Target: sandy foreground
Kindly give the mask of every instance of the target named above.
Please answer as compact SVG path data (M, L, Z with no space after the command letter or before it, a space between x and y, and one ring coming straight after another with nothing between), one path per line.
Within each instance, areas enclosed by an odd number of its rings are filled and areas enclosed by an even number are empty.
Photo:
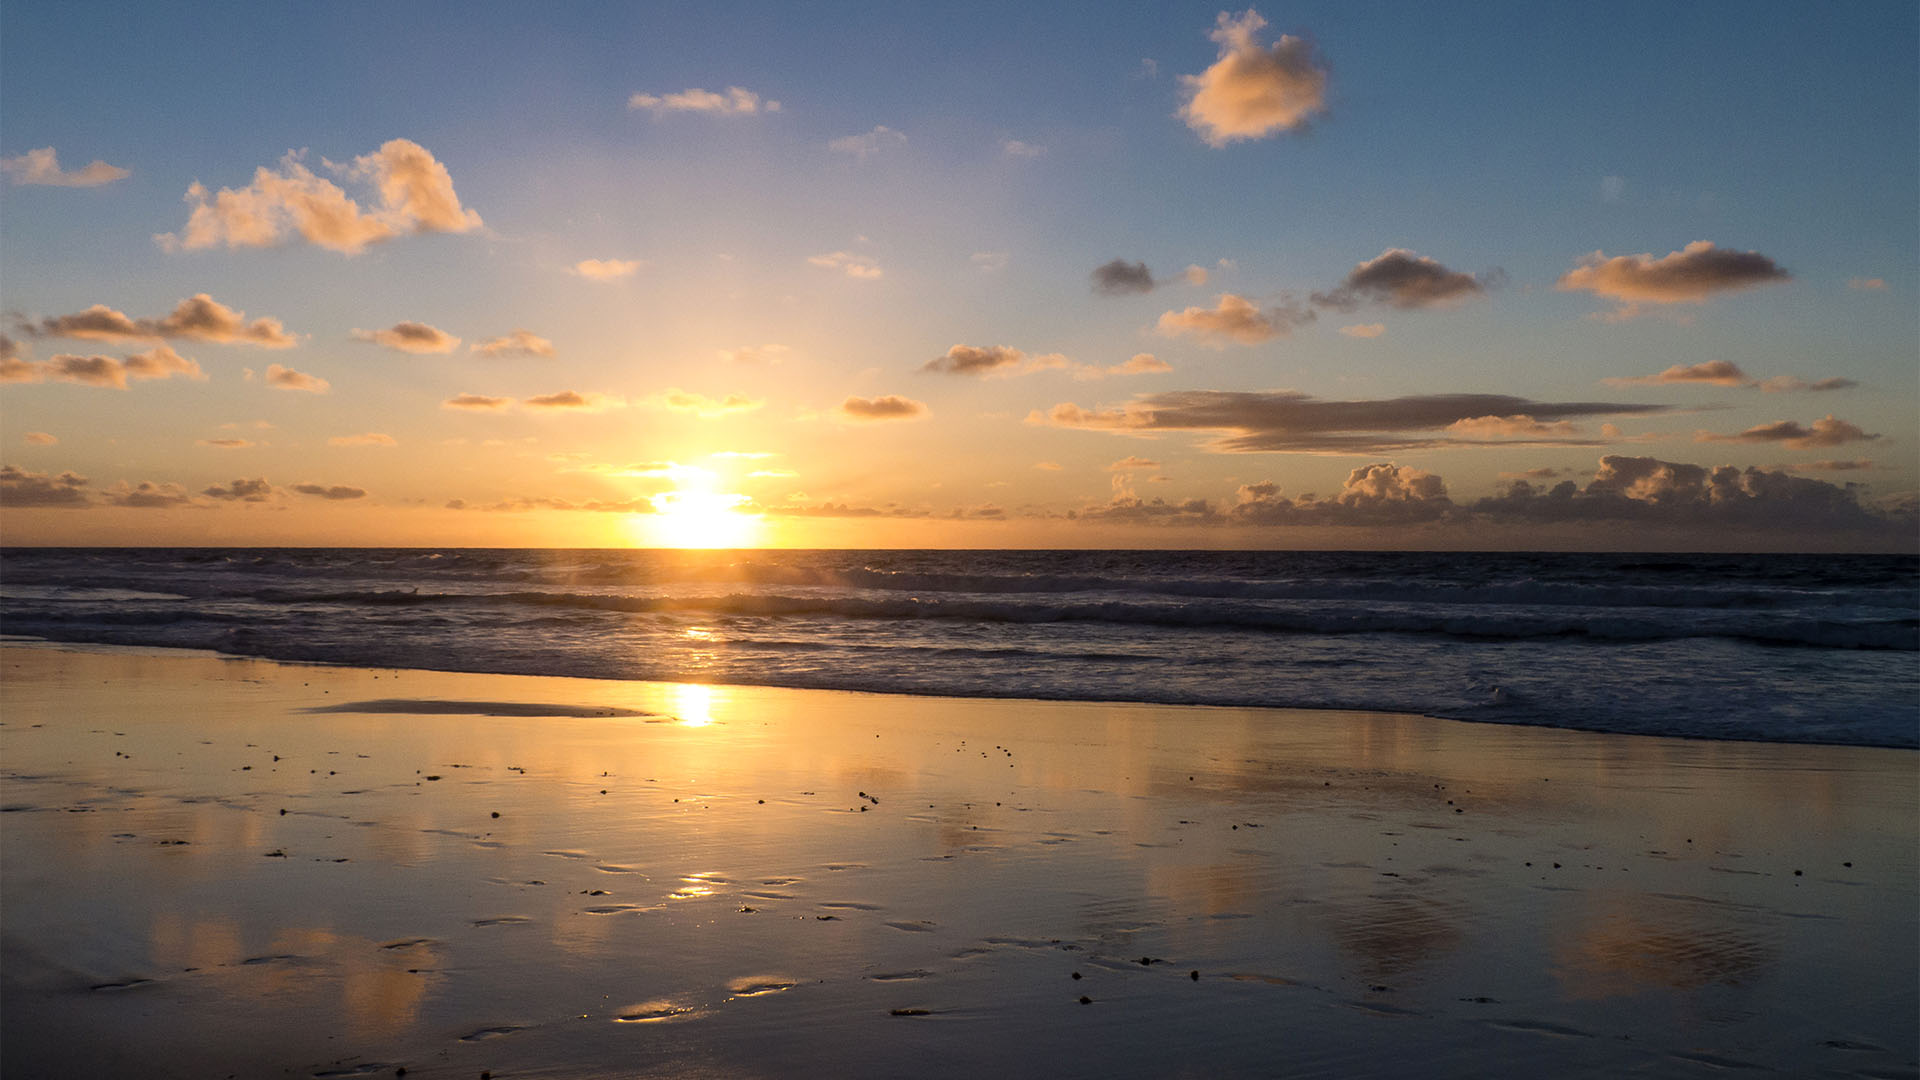
M1609 736L1365 714L953 699L283 665L207 654L11 645L0 649L0 1064L5 1076L341 1077L864 1076L1689 1076L1766 1069L1804 1075L1919 1076L1920 754Z

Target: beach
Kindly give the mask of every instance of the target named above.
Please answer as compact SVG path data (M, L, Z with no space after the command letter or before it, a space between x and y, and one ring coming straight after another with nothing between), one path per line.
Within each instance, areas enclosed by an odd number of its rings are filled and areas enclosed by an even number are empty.
M195 651L11 642L0 650L0 1071L11 1076L872 1076L1689 1076L1750 1069L1851 1077L1920 1075L1920 793L1912 750L1616 735L1375 713L944 697L278 663Z

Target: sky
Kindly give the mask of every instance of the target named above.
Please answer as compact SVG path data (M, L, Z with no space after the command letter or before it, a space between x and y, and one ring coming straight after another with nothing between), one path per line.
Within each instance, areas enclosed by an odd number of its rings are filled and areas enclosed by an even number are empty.
M1913 550L1920 539L1920 15L1912 4L1336 4L525 4L121 5L13 0L0 9L0 537L7 544Z

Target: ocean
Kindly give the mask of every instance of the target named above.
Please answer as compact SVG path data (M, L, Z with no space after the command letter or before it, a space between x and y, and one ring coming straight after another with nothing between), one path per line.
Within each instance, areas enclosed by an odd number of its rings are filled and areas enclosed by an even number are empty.
M200 649L271 659L396 668L766 685L936 695L1398 711L1471 721L1706 738L1920 747L1920 560L1914 556L1110 551L687 551L504 549L10 549L0 555L0 632L13 638Z

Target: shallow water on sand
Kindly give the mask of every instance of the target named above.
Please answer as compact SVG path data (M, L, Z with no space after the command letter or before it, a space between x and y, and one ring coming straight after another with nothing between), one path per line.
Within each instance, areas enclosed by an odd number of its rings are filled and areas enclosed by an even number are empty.
M1269 716L1255 710L982 701L290 666L192 655L125 654L1 648L0 805L0 1069L10 1075L480 1075L1307 1075L1544 1075L1695 1074L1739 1067L1892 1076L1915 1069L1916 823L1914 756L1905 752L1598 736L1361 714Z

